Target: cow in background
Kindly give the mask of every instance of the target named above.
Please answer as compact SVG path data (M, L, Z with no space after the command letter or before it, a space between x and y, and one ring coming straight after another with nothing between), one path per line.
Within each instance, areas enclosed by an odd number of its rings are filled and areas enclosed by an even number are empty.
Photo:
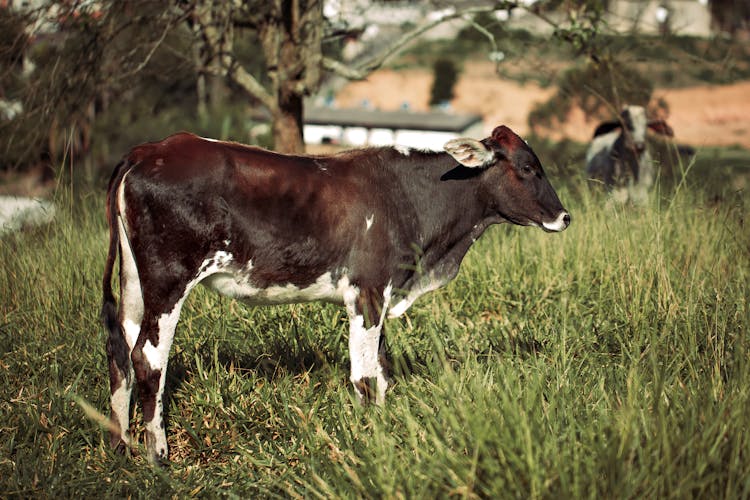
M645 201L648 191L653 184L655 176L654 165L646 143L646 133L647 129L666 136L674 136L671 127L663 120L647 120L645 107L631 105L625 107L621 113L618 121L601 123L595 131L593 139L586 153L586 172L589 178L603 182L612 192L615 200L625 202L629 200L639 204Z

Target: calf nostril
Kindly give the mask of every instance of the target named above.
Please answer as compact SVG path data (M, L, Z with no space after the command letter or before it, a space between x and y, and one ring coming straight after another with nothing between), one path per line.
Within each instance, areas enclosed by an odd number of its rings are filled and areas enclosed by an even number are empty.
M567 212L563 217L563 221L567 227L570 224L571 218L569 214Z

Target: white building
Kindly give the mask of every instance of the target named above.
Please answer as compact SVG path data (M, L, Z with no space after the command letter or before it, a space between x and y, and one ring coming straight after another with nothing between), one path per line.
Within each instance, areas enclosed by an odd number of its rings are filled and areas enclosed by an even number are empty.
M400 111L382 111L362 109L340 109L319 107L306 110L304 122L304 136L307 144L339 144L349 146L367 146L398 145L422 149L441 150L446 141L459 137L481 137L484 131L482 117L478 115L459 115L440 112L417 113L404 110Z
M636 32L646 34L658 34L662 32L701 37L707 37L712 35L711 17L707 0L619 0L611 4L605 18L610 28L620 33L629 32Z

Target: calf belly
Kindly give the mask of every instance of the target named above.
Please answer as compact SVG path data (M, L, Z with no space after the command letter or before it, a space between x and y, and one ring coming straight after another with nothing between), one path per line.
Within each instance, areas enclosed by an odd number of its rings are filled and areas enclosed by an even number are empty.
M315 282L305 287L300 287L290 283L284 284L277 284L261 287L252 284L252 274L235 272L221 271L206 277L201 284L223 295L240 300L251 305L270 305L319 301L329 302L343 305L345 293L353 287L345 275L337 280L333 279L331 272L327 272L317 278Z

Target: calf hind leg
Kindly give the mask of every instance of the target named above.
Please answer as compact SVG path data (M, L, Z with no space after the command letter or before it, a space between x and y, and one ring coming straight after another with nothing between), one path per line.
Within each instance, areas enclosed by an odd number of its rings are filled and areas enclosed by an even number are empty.
M131 352L138 338L143 315L143 302L137 268L129 244L122 244L121 249L121 268L120 277L121 299L119 314L115 314L114 303L105 303L102 314L109 333L106 345L110 380L111 403L110 430L110 442L112 447L123 453L129 444L129 423L131 398L134 379L134 373L131 361ZM122 241L126 241L124 229L120 227Z
M133 371L130 359L130 349L119 326L110 330L106 346L107 351L110 382L111 403L110 426L109 434L111 446L119 452L124 453L129 443L129 435L128 430L129 424L130 402L133 384Z
M146 444L149 460L155 463L164 462L168 457L168 448L165 429L163 399L166 377L168 359L182 302L176 304L171 312L159 315L146 313L143 320L140 334L131 355L142 408L146 435Z

